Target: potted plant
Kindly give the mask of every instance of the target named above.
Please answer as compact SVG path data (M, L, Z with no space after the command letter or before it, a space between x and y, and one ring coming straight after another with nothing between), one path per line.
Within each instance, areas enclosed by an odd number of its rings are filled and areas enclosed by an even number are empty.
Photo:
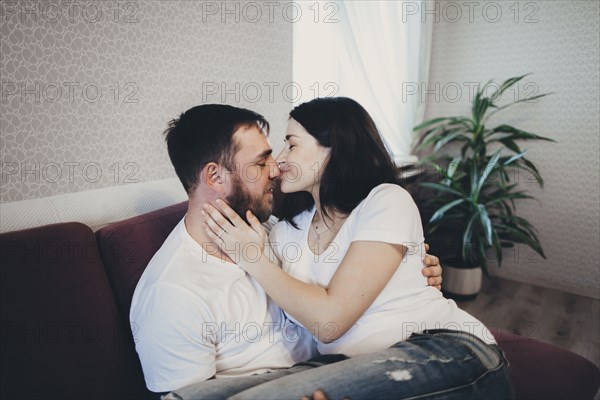
M535 229L527 220L516 215L516 200L534 199L518 186L516 175L520 170L532 175L542 188L543 180L536 166L526 158L527 149L522 150L517 142L542 140L555 141L505 124L489 127L485 125L491 116L512 105L538 99L547 95L543 94L527 97L501 106L497 104L503 93L528 75L507 79L489 97L484 94L485 87L478 87L474 98L470 117L448 117L431 119L415 127L414 131L420 131L420 143L417 150L433 148L433 153L423 161L437 172L419 184L430 193L424 204L425 214L430 217L426 225L426 236L440 256L444 265L443 290L456 297L474 297L480 291L482 271L488 276L488 261L495 258L501 266L503 248L522 243L529 246L541 256L546 258ZM449 156L447 151L450 145L460 154L454 157Z

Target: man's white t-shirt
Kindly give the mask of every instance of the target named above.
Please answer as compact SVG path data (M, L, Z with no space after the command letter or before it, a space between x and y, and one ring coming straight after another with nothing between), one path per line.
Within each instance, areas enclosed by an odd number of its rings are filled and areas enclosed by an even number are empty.
M277 223L270 233L269 241L284 270L299 280L322 287L327 287L352 241L377 241L402 245L408 248L406 255L389 282L371 305L347 333L337 340L329 344L318 342L317 347L320 354L342 353L350 356L381 350L409 337L414 332L420 332L427 329L449 329L470 332L489 344L495 343L493 336L483 324L474 317L457 307L456 302L444 298L439 290L427 285L427 279L422 274L423 265L421 257L425 255L423 232L419 212L410 194L398 185L382 184L373 189L369 194L351 213L327 249L321 255L315 255L308 246L308 231L316 208L302 213L293 220L298 224L299 230L284 221ZM329 330L336 328L332 325L320 328ZM366 268L377 268L377 265L370 265Z
M308 332L287 319L281 309L270 300L260 285L235 264L228 263L207 254L202 247L188 233L183 218L171 233L157 253L153 257L138 283L133 296L130 316L136 349L140 358L147 387L154 392L172 391L191 383L208 379L214 376L218 378L249 375L292 366L296 362L304 361L316 355L314 340Z

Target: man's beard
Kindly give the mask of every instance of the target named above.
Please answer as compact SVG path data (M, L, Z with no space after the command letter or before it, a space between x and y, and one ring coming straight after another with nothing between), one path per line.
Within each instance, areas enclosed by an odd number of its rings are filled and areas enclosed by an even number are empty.
M233 189L231 194L226 199L228 205L239 215L245 220L246 218L246 211L251 210L261 223L267 221L272 212L273 204L273 196L269 202L265 202L264 193L259 198L255 198L249 193L245 189L240 178L235 174L232 175L233 183ZM267 191L272 185L266 188Z

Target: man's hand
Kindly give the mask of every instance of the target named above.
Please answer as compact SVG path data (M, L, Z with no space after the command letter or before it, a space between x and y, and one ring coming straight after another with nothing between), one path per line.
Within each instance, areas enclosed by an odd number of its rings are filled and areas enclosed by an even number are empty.
M429 286L435 287L439 290L441 290L442 276L442 268L439 262L438 257L431 255L427 254L423 259L423 263L427 265L422 269L422 274L426 277L428 277L427 281ZM429 245L425 242L425 247L426 251L429 251Z

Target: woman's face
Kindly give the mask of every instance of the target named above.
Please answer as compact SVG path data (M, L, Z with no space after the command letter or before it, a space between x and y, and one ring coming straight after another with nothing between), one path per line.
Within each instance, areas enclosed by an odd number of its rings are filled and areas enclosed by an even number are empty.
M276 160L279 165L281 172L281 191L285 193L304 191L315 193L315 189L319 187L321 176L328 159L330 153L330 149L320 145L316 139L306 131L302 125L292 118L288 122L285 139L286 146L278 156Z

